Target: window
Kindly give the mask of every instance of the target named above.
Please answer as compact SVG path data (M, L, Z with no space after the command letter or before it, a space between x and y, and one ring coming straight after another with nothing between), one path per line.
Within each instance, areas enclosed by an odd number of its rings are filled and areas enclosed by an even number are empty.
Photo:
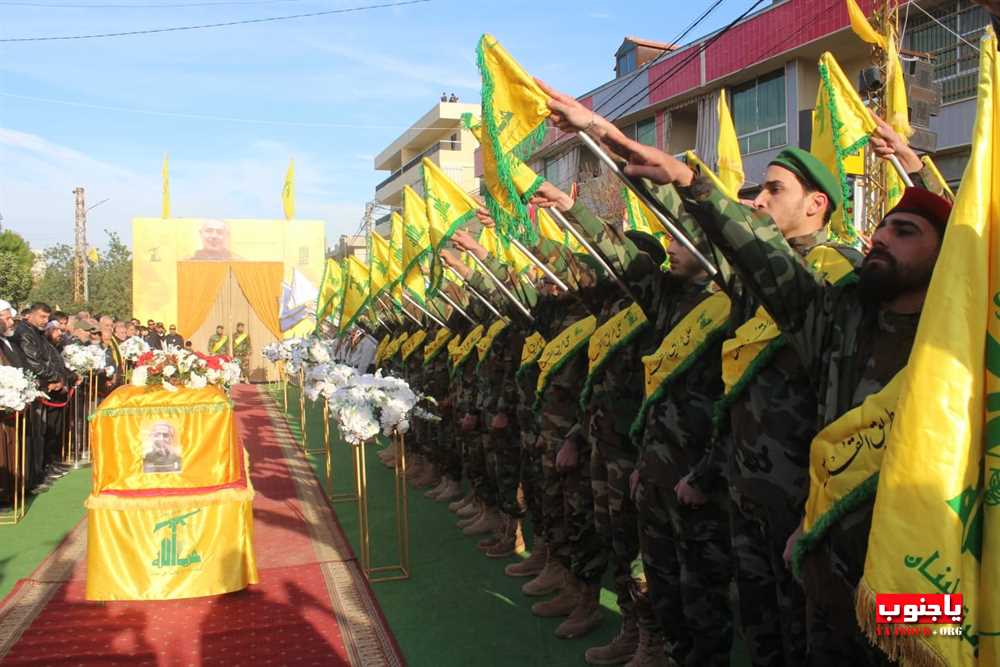
M633 72L636 68L636 50L634 46L630 46L627 51L618 56L617 63L617 74L619 77Z
M544 161L543 171L543 175L546 180L552 183L559 183L559 160L557 159L546 158Z
M949 0L927 11L948 28L943 27L921 12L911 12L904 40L905 47L911 50L930 53L934 64L934 81L940 83L943 103L974 97L976 93L979 54L952 33L958 33L966 41L978 47L978 41L989 22L989 17L985 9L968 0Z
M636 123L635 138L640 143L649 146L656 146L656 121L654 116L640 121Z
M747 154L782 146L787 144L785 82L784 71L780 70L733 88L731 103L733 118L742 154Z

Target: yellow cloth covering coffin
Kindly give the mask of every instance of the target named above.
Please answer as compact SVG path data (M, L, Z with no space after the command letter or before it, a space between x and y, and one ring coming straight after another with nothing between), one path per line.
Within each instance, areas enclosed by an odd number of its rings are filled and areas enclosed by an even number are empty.
M88 551L87 600L164 600L214 595L239 590L258 581L253 545L252 489L246 455L236 444L231 403L223 391L217 388L168 390L127 386L117 389L101 406L90 423L93 470L92 492L85 504L88 511Z

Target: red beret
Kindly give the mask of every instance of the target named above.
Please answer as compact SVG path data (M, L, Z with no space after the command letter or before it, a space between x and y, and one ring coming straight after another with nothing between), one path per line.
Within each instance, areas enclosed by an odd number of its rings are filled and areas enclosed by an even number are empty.
M923 188L907 187L902 197L895 207L888 212L886 216L896 213L910 213L923 217L943 235L952 209L951 203L945 199Z

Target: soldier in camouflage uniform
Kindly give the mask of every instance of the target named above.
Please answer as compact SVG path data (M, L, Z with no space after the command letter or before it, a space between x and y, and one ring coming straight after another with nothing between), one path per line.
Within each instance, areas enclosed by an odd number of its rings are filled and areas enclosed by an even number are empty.
M650 591L637 596L634 612L631 605L623 606L623 630L609 646L589 649L585 658L594 664L605 664L634 655L629 665L667 664L663 651L664 633L671 641L670 654L679 665L728 664L732 624L727 597L731 571L729 559L728 508L723 487L716 483L706 502L695 508L681 506L674 493L675 486L705 454L710 428L713 402L720 390L718 354L721 336L706 340L679 379L673 378L669 390L640 417L638 424L625 425L639 445L638 470L629 462L623 492L629 495L628 478L636 485L643 564ZM682 318L712 294L706 275L682 246L671 244L671 273L660 270L666 256L658 240L640 232L625 232L601 222L576 202L567 216L618 271L650 323L637 345L640 354L651 353ZM539 190L540 198L564 209L569 203L546 185ZM626 554L634 559L638 546L633 540ZM675 197L674 214L683 215L679 197ZM622 553L620 536L614 550ZM628 528L635 526L635 517L630 518ZM657 606L655 617L649 599ZM634 375L631 382L642 390ZM642 365L634 373L641 377Z
M449 384L447 344L442 344L432 352L428 349L429 343L424 348L424 378L423 393L437 401L437 406L428 408L440 417L440 421L430 423L430 457L441 473L441 484L427 494L429 498L442 502L454 500L461 495L461 456L454 450L455 438L453 416L451 406L447 399ZM468 322L458 312L454 312L446 322L450 340L455 336L464 335L469 329Z

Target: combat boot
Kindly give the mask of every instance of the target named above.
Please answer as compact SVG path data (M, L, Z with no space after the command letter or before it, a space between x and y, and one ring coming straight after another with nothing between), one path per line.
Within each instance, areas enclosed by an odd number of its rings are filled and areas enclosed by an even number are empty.
M548 551L543 538L536 538L530 556L526 559L518 563L514 563L507 566L504 571L507 576L516 577L534 576L540 573L544 568L546 563Z
M440 493L438 493L434 499L439 502L449 502L462 497L462 491L460 483L458 481L445 478L446 485Z
M489 549L485 553L486 557L497 559L509 557L524 551L524 547L523 540L520 540L520 521L507 515L503 515L503 524L497 542Z
M641 627L639 631L640 636L639 643L635 653L630 661L626 663L626 667L677 667L677 663L666 654L665 639L661 631L657 630L648 630Z
M470 491L469 493L462 497L451 502L448 506L449 511L457 512L473 500L474 494Z
M466 516L460 516L459 520L456 524L459 529L463 529L477 521L485 510L485 508L478 503L477 503L465 509Z
M455 513L461 519L477 516L481 510L479 503L474 498Z
M536 577L522 586L522 593L528 596L534 597L538 597L546 595L560 589L565 582L564 569L562 565L550 555L544 567Z
M482 535L497 530L500 524L500 518L495 509L486 507L474 523L467 525L462 531L464 535L471 536Z
M437 500L440 493L444 490L448 483L448 481L446 478L442 477L437 485L433 488L425 493L425 497L433 500Z
M412 483L415 488L425 488L434 485L438 482L438 476L434 464L426 461L421 475L412 480Z
M581 584L579 588L580 593L578 603L569 615L567 619L556 628L555 634L558 638L565 639L577 638L588 634L600 624L603 618L600 607L599 598L601 587L599 581L592 584Z
M422 457L414 455L407 468L406 473L406 479L412 482L424 474L425 470L425 463Z
M635 615L630 613L623 616L621 628L617 636L608 644L587 649L584 656L586 663L593 665L612 665L623 664L629 661L637 651L639 643L639 631Z
M396 443L394 442L386 448L378 452L377 455L382 462L384 464L390 467L394 467L397 453Z
M538 602L532 605L531 610L534 615L546 618L565 617L570 615L580 602L582 584L575 579L569 571L564 571L564 583L562 589L556 596L549 600Z

